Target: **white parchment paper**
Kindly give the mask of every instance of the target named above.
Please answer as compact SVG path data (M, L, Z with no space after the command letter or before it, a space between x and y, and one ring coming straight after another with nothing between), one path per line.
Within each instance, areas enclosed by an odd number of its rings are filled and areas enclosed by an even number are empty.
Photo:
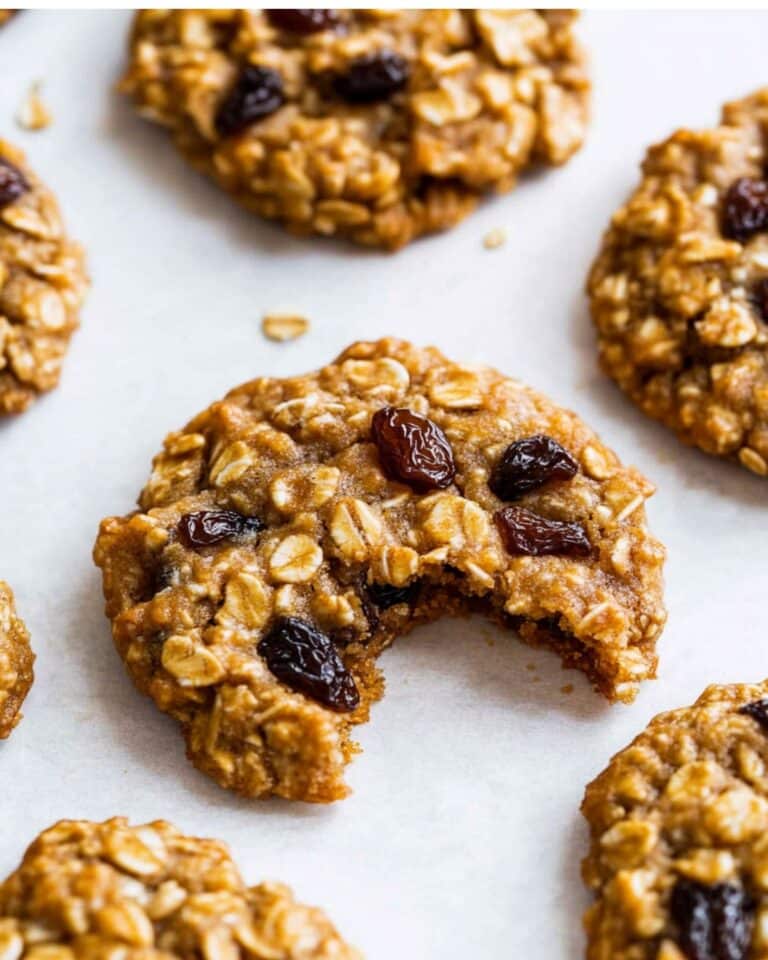
M768 16L761 13L589 13L581 31L592 52L595 84L594 122L585 149L567 167L527 178L513 194L487 204L457 229L389 256L288 236L239 210L183 164L163 132L138 119L112 91L122 63L128 17L123 13L28 12L0 32L0 131L28 150L31 163L59 195L70 231L87 246L94 285L59 388L22 417L0 425L0 574L12 584L38 653L37 678L20 727L0 750L0 875L9 872L34 834L60 817L169 818L191 833L225 838L248 879L277 878L292 884L303 899L325 906L343 932L373 960L527 957L533 960L570 960L581 953L580 915L585 904L577 868L587 840L577 811L584 785L658 710L689 703L711 681L755 680L768 675L766 547L768 483L682 447L664 429L644 420L596 370L593 338L581 290L607 218L637 180L637 166L647 145L679 126L715 123L721 103L768 82L765 46ZM626 460L638 464L659 486L649 509L653 528L669 547L667 592L670 620L661 645L660 680L646 684L634 706L609 708L550 654L531 651L482 621L438 623L413 635L383 657L389 691L359 735L365 751L350 768L353 797L332 807L243 802L222 791L187 764L177 726L134 692L113 649L90 551L100 517L130 510L164 436L237 383L255 376L297 374L326 361L351 340L391 334L440 345L452 358L491 362L579 411ZM292 345L269 344L260 336L260 316L274 310L299 311L312 319L312 333ZM37 134L17 130L12 119L31 81L39 78L55 126ZM509 231L506 246L486 252L481 238L496 226Z

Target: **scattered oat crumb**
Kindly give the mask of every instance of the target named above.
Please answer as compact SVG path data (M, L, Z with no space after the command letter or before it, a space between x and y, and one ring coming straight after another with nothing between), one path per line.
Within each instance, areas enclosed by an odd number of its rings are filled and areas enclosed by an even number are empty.
M534 663L527 663L525 669L528 671L534 671L536 668L536 664Z
M483 240L483 245L486 249L491 250L499 248L505 243L507 238L506 231L502 228L495 228L486 234Z
M563 694L568 694L572 693L574 689L574 685L569 683L561 687L560 690Z
M40 84L36 81L31 86L17 114L17 122L23 129L34 131L47 128L53 121L53 117L50 111L43 101L40 95Z
M262 321L262 331L267 338L274 341L284 342L296 339L305 334L309 328L309 321L300 315L277 314L265 315Z

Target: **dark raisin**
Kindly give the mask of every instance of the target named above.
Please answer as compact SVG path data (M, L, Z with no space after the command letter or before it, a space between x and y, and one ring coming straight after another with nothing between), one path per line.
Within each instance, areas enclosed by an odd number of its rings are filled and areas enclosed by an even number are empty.
M240 132L252 123L274 113L284 102L283 82L279 73L272 68L260 66L246 66L242 70L230 91L221 104L217 112L215 121L218 132L223 136L229 136Z
M234 510L208 510L186 514L181 517L177 527L178 537L187 548L205 547L227 540L234 540L258 533L264 529L264 523L257 517L244 515Z
M417 580L403 587L396 587L389 584L372 582L366 588L372 601L379 609L383 610L399 604L412 604L418 593L420 584Z
M377 411L372 418L371 428L373 441L377 447L384 472L390 479L408 484L418 492L425 492L431 489L448 487L455 477L456 469L451 447L445 435L438 425L429 419L408 409L388 406Z
M768 730L768 697L754 701L742 706L738 712L742 714L747 715L754 719L764 729Z
M723 209L722 227L723 233L727 238L744 242L755 234L768 229L768 181L744 177L738 179L731 185L726 194Z
M0 209L12 203L19 198L30 189L29 185L21 171L7 160L0 158Z
M492 472L488 484L493 493L504 501L512 501L550 481L571 479L578 472L578 464L567 450L552 438L542 434L539 434L513 442L507 447Z
M749 297L763 321L768 323L768 278L763 278L755 284L750 293Z
M308 696L337 712L350 712L359 705L359 695L354 679L341 660L331 639L311 624L298 618L285 617L278 620L258 644L258 652L265 660L270 671L281 681L291 688Z
M264 10L271 25L279 29L298 34L310 34L337 27L339 23L339 16L337 10L315 9L270 9Z
M672 892L670 902L670 913L677 930L677 940L689 960L746 960L749 952L754 913L754 903L749 895L741 888L731 884L722 883L709 886L692 880L679 879Z
M153 587L152 596L171 587L178 585L179 579L179 572L177 568L167 563L161 563L154 571L152 586Z
M409 69L407 61L397 53L385 49L354 59L348 66L346 73L338 75L334 78L334 89L339 96L351 103L367 104L384 100L405 87L409 76Z
M585 530L581 524L547 519L521 507L506 507L496 512L494 519L507 551L513 555L526 555L537 556L550 555L573 556L588 556L591 551L591 546Z

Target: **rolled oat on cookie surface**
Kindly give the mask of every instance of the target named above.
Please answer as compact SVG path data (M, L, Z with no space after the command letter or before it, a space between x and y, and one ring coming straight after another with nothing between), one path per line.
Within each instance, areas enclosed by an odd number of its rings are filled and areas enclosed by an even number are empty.
M725 105L719 127L700 131L682 129L649 150L643 163L641 182L625 205L615 213L589 277L588 290L603 368L644 412L675 430L681 440L714 455L736 461L760 476L768 476L768 195L766 139L768 132L768 87L744 99Z
M295 233L339 236L370 246L396 249L417 236L449 228L469 213L483 195L512 189L520 172L536 164L562 164L581 146L587 125L589 86L584 54L572 30L576 14L566 10L150 10L137 13L131 37L129 63L122 86L144 116L167 127L181 153L237 200L263 217L280 221Z
M0 580L0 740L8 737L21 719L21 707L31 687L34 678L33 667L35 657L31 649L29 635L24 623L16 612L15 599L11 588L4 582Z
M768 682L709 686L693 705L659 714L631 744L612 758L606 769L587 788L581 809L591 829L591 850L583 864L583 876L596 899L585 915L589 960L757 960L768 955Z
M608 700L632 700L641 681L656 674L656 641L665 620L661 576L664 550L647 529L644 504L654 487L633 468L626 467L576 415L490 368L452 363L437 350L388 339L354 344L318 372L285 379L259 378L234 390L167 439L139 500L140 511L103 521L95 548L116 646L136 686L181 723L191 760L219 783L244 794L329 802L347 795L343 768L357 748L349 736L384 690L377 657L394 639L420 623L477 610L518 632L523 641L552 648L566 664L580 668Z
M61 821L40 834L29 847L19 867L0 885L0 955L6 960L192 960L268 960L362 960L362 955L343 941L323 911L296 902L289 888L276 882L247 887L223 842L186 836L165 820L132 827L125 818L117 817L101 823L79 820Z
M87 285L83 250L66 236L58 205L53 195L30 169L21 151L0 138L0 416L22 412L41 394L57 387L64 358L72 335L79 325L79 311Z

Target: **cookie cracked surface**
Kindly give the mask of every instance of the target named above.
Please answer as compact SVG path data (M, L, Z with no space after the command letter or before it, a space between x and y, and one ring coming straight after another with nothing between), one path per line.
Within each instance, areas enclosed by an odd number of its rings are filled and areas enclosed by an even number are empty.
M579 667L609 699L631 700L642 680L656 673L655 643L665 618L661 595L662 546L647 531L644 502L654 489L634 468L626 468L574 414L488 367L461 367L433 349L389 339L352 345L334 362L313 374L285 379L261 378L239 387L167 438L135 514L103 520L95 549L116 645L136 686L181 722L192 761L222 785L243 793L319 801L337 800L347 793L342 771L355 749L350 728L363 720L384 686L375 659L395 638L417 624L476 609L517 630L524 641L553 648L567 664Z
M584 878L598 899L585 915L589 960L756 960L768 953L768 682L709 687L693 706L667 712L654 718L643 733L613 758L605 771L587 788L582 809L592 831L591 850L583 865Z
M71 336L79 324L78 315L87 284L82 249L66 237L58 206L54 197L29 168L22 152L0 139L0 415L23 412L39 394L51 390L58 384L63 361Z
M590 90L582 52L573 32L574 13L567 11L346 10L332 11L155 10L137 14L130 44L130 63L121 88L133 98L143 115L169 128L181 153L246 207L299 233L341 236L363 244L395 249L417 236L454 226L486 193L511 189L520 171L534 164L563 164L584 140Z
M674 429L683 441L715 455L736 460L760 476L768 476L768 206L765 193L768 164L768 88L724 107L720 126L705 131L680 130L646 154L641 182L627 203L615 214L587 283L592 313L598 332L602 367L643 411Z
M118 957L127 960L267 960L362 960L359 952L344 943L322 910L297 903L288 888L275 882L246 887L223 842L186 836L164 820L133 827L122 817L102 822L62 821L42 833L28 849L19 868L0 885L0 956L13 960L104 960Z
M32 685L34 656L31 649L29 635L23 622L17 615L13 593L6 583L0 580L0 740L8 737L21 718L21 707Z

